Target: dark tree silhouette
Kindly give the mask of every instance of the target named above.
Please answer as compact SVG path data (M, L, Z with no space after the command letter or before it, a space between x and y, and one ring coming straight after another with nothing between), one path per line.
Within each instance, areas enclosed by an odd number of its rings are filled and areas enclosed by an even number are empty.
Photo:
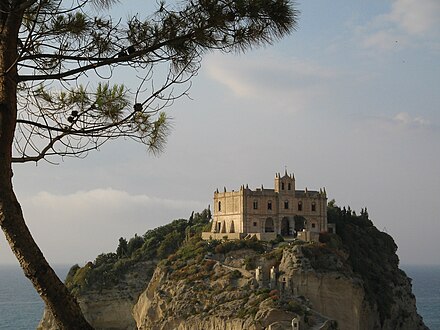
M293 31L298 14L289 0L239 0L235 1L191 0L168 4L160 2L156 11L149 16L135 15L127 19L111 16L110 8L119 1L113 0L1 0L0 5L0 225L25 274L29 278L62 329L87 329L91 328L82 315L77 303L49 266L26 226L23 215L12 186L12 163L35 162L42 160L57 162L57 157L83 157L106 142L119 137L127 137L145 144L153 152L160 151L166 139L169 127L168 117L163 110L188 91L190 80L198 71L202 56L212 49L227 52L247 50L255 46L269 44ZM131 79L124 84L112 84L122 72L131 72ZM137 80L136 87L130 86Z

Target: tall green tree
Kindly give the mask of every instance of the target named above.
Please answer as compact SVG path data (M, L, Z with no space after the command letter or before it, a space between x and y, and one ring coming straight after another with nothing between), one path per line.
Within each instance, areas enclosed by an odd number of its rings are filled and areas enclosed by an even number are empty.
M37 162L44 159L55 163L58 157L72 156L81 157L110 140L120 137L127 137L145 144L154 152L160 151L166 139L169 127L167 115L162 111L179 97L186 94L192 77L197 73L202 56L212 49L227 52L247 50L255 46L269 44L291 32L296 24L297 12L289 0L191 0L157 4L157 10L150 15L118 16L112 18L110 8L119 1L113 0L0 0L0 225L25 274L31 281L53 315L59 327L65 329L87 329L91 328L82 315L77 303L46 261L26 226L20 205L14 193L12 182L12 163ZM135 87L111 83L121 68L139 80Z
M116 253L119 259L120 258L127 257L128 255L128 243L126 239L122 237L120 238L119 239L119 244L117 248Z

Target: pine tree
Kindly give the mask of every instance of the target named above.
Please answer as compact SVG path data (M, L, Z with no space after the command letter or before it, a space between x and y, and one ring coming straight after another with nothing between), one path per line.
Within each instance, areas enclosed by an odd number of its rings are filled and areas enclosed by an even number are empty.
M157 11L145 18L138 14L125 20L111 16L108 10L119 2L115 0L1 0L0 5L0 225L25 274L29 278L62 329L91 329L77 303L48 264L26 226L20 205L15 195L12 184L12 163L37 162L41 160L56 161L57 157L83 157L106 142L119 137L127 137L145 144L153 153L161 151L169 131L169 119L163 110L187 92L190 80L198 71L202 56L211 50L230 51L244 51L258 45L269 44L291 32L295 28L297 13L288 0L243 0L231 1L195 0L181 1L177 4L159 3ZM118 68L132 71L132 77L141 77L136 87L110 83L111 74L118 74Z

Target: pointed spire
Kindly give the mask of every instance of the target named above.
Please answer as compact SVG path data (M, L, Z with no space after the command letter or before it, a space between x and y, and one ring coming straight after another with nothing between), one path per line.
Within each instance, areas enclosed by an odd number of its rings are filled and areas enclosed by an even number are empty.
M224 187L224 192L226 192L226 187Z

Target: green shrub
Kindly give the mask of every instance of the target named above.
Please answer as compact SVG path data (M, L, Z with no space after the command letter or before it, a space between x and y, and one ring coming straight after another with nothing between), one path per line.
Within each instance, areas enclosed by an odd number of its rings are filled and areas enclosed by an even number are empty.
M263 253L265 250L265 246L263 242L256 240L251 240L233 240L225 241L215 246L215 253L221 254L225 254L231 251L233 251L243 249L251 249L259 253Z
M93 289L100 290L117 285L132 268L140 261L149 261L158 262L157 258L161 259L165 258L174 253L182 244L185 239L185 233L192 235L196 242L201 239L193 233L198 233L209 221L211 216L209 210L205 210L200 213L193 214L189 220L181 219L175 220L168 224L148 231L142 236L136 235L127 241L125 238L121 237L115 253L105 253L98 255L93 263L89 263L85 266L81 268L76 265L72 267L66 279L66 283L71 290L76 294L88 289ZM186 257L194 256L198 260L202 260L204 255L198 255L204 251L204 245L200 245L200 249L191 252ZM150 277L154 268L151 267L145 270ZM172 265L172 256L169 261Z

